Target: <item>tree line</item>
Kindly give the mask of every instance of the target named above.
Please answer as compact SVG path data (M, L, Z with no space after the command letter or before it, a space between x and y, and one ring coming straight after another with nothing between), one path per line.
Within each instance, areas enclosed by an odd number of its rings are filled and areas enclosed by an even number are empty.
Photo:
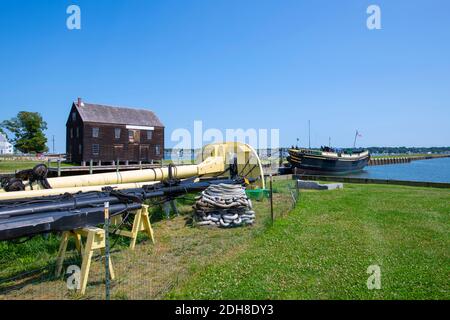
M42 153L48 151L47 143L47 139L44 133L47 128L47 123L44 121L42 116L37 112L20 111L17 115L11 119L2 121L0 124L0 133L4 134L8 140L12 143L15 149L23 153Z
M34 112L20 111L17 115L11 119L0 122L0 133L4 134L13 145L15 149L23 153L43 153L48 151L47 143L47 139L44 133L47 129L47 125L40 113ZM425 154L430 152L433 153L450 153L450 147L403 147L371 147L367 148L371 154Z
M444 153L449 153L450 151L450 147L407 147L401 146L403 147L371 147L367 148L371 154L425 154L430 152L433 153L437 154Z

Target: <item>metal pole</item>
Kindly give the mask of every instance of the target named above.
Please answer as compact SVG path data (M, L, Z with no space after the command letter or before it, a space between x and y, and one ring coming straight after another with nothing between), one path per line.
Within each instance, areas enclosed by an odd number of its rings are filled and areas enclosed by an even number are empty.
M57 161L57 174L59 178L61 175L61 161L59 158Z
M356 141L358 134L358 130L356 130L354 141L353 147L354 149L356 145Z
M105 280L106 300L110 300L110 279L109 264L110 254L109 233L109 202L105 202L104 205L104 215L105 221L104 225L105 237Z
M271 173L270 176L270 209L271 213L272 225L274 222L274 218L273 201L273 178Z

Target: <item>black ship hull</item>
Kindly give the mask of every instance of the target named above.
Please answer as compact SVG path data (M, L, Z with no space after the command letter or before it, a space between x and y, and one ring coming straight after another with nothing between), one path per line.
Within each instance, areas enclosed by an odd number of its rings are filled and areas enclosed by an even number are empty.
M361 171L364 167L368 165L371 156L367 153L363 155L351 158L349 157L345 158L338 156L329 156L321 154L313 154L305 153L294 150L295 151L289 151L289 155L288 160L293 168L297 168L299 172L310 174L345 174L345 173Z

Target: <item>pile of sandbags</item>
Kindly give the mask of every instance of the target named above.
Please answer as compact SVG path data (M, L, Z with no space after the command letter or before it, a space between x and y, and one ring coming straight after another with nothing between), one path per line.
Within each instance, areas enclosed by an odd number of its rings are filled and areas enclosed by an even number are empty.
M217 185L212 185L206 189L196 198L196 202L194 206L195 212L195 220L197 225L208 225L226 228L253 224L255 220L255 213L252 209L252 205L251 201L247 196L245 192L245 188L240 185L219 184Z

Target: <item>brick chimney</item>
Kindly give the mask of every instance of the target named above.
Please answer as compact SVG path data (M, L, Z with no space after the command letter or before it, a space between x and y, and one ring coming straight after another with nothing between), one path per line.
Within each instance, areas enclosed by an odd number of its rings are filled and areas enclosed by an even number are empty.
M82 99L79 97L78 96L77 103L77 107L81 107L82 105Z

